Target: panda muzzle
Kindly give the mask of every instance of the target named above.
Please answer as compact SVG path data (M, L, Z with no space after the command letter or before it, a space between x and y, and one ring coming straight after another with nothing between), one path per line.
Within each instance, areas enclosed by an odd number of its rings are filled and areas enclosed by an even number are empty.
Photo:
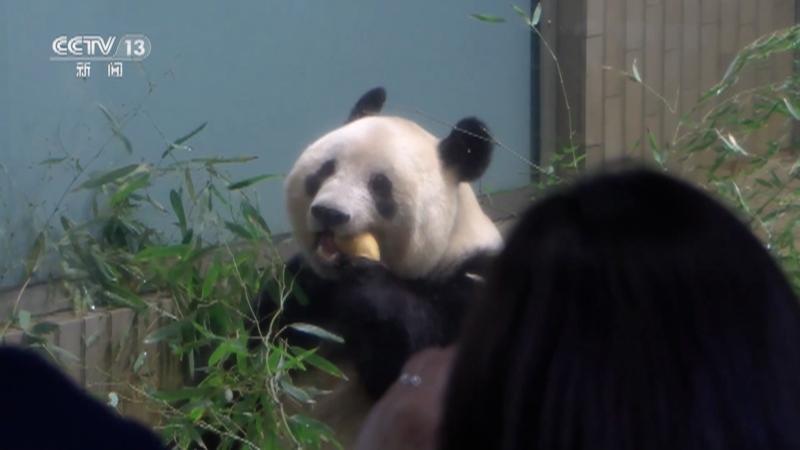
M329 232L323 232L319 234L317 242L317 253L324 261L331 262L335 261L338 256L340 256L341 252L335 241L334 234Z
M366 258L375 261L380 261L380 251L378 243L374 236L370 233L366 232L351 236L339 236L329 232L324 232L319 235L317 247L317 253L325 260L331 262L335 260L341 253L351 258Z

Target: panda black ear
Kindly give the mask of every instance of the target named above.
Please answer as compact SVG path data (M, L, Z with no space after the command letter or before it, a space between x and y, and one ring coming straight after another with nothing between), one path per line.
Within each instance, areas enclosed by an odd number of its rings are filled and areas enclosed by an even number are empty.
M487 126L477 118L471 117L460 120L451 133L439 143L440 156L446 167L456 172L460 181L471 182L482 176L490 164L494 145Z
M376 87L363 94L352 109L346 123L348 123L366 116L379 114L386 100L386 90L382 87Z

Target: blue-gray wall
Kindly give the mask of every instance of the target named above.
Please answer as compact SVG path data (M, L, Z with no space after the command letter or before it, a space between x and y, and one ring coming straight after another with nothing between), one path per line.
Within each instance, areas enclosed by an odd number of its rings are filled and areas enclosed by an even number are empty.
M52 41L56 36L146 34L152 43L152 53L142 65L157 86L141 108L150 115L139 114L124 130L133 143L133 155L126 155L117 142L90 167L95 170L159 158L167 145L153 124L169 139L176 139L207 120L209 126L190 143L196 156L258 155L258 164L231 167L235 179L267 173L286 173L302 149L319 135L341 124L355 100L368 89L378 85L386 86L389 96L386 111L417 120L439 137L450 131L445 126L416 113L394 108L398 105L450 123L472 114L485 118L502 144L527 157L530 153L530 34L507 3L485 0L436 1L410 0L387 2L360 0L161 1L149 0L10 0L0 3L0 163L6 171L0 173L0 256L3 266L16 268L3 276L0 286L20 283L22 262L42 221L53 209L73 176L64 166L56 172L35 164L62 154L56 130L65 149L85 163L111 134L97 106L98 102L117 115L129 113L148 93L147 74L126 62L122 79L107 78L104 63L94 63L89 80L76 79L75 63L50 61ZM498 148L492 167L480 183L482 188L505 189L527 184L529 168L508 152ZM280 179L259 185L260 205L274 231L287 231ZM60 209L77 221L88 215L88 197L70 193ZM506 25L491 25L468 18L470 13L498 14L510 19ZM162 204L169 206L166 189L154 193Z

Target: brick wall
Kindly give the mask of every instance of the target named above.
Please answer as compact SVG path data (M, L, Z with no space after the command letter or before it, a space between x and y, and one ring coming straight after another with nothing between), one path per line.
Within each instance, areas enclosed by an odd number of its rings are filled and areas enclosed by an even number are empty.
M557 53L569 95L569 104L577 142L585 141L589 166L623 155L653 158L646 140L646 130L650 130L662 146L672 141L681 115L696 104L700 94L720 80L739 49L763 34L790 26L795 22L800 0L562 0L556 5L544 1L542 33ZM546 157L556 140L567 140L565 117L567 110L562 94L551 94L557 105L552 123L542 123L542 154ZM792 59L785 55L762 68L748 72L740 81L741 90L788 76L792 68ZM667 104L641 85L625 79L621 72L630 71L634 61L643 81L655 92L663 96ZM542 74L542 95L559 89L557 76ZM754 149L769 136L752 135L746 145ZM545 71L555 72L554 62L547 67L548 54L543 50L542 63ZM645 144L633 149L637 141Z

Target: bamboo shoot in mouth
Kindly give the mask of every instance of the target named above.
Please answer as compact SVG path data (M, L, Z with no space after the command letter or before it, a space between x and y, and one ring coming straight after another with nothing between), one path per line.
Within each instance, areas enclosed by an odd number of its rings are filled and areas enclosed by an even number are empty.
M343 253L351 257L364 257L376 261L380 261L380 250L376 239L371 233L367 232L352 236L335 236L334 241L337 246Z

